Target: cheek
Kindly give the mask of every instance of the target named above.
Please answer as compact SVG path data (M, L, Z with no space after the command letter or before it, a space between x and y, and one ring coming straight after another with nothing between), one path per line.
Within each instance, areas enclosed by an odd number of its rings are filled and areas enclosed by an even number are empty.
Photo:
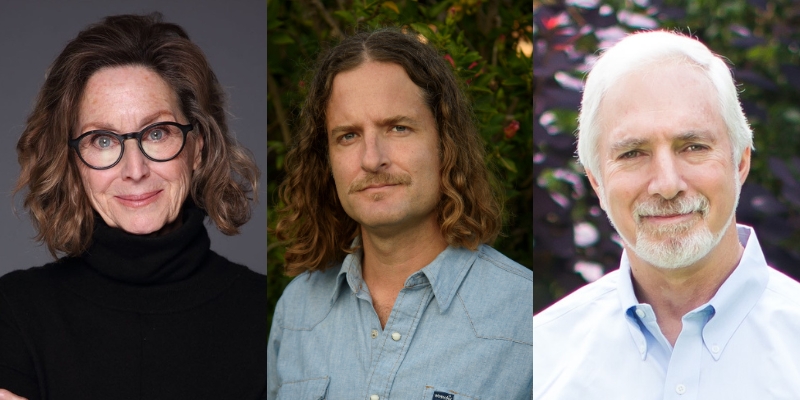
M428 183L430 190L435 191L441 191L441 181L440 164L437 159L436 161L430 163L425 171Z
M159 173L164 180L174 185L179 186L183 189L188 189L191 185L191 180L193 173L193 160L189 160L188 157L174 163L170 162L164 163L153 163L156 164L161 164L154 167L160 167L161 173Z
M607 206L614 208L633 206L639 198L648 198L648 186L651 178L644 173L636 170L630 171L626 171L618 169L610 170L603 177L603 189L606 195Z
M90 197L90 199L94 196L104 193L113 181L113 177L108 170L94 170L84 166L85 167L79 167L79 171L82 183L85 191Z
M646 197L646 186L632 178L622 179L617 178L613 179L605 179L602 189L602 193L598 194L607 214L612 217L618 228L634 224L633 219L633 211L638 199Z
M192 165L188 164L189 160L183 159L178 162L152 163L161 165L151 166L151 174L154 173L159 179L164 181L166 184L156 184L167 189L168 198L168 202L163 204L166 210L172 217L176 216L179 211L188 197L191 189L192 171ZM150 178L156 178L154 175Z
M407 165L416 176L424 177L428 181L439 181L441 166L440 156L437 148L432 149L425 148L421 149L415 149L401 156L406 160L408 160Z
M330 173L332 174L335 186L336 186L337 192L341 193L346 190L352 180L357 176L359 167L358 167L353 171L352 163L348 163L347 158L340 155L335 156L330 156L329 160L330 168Z

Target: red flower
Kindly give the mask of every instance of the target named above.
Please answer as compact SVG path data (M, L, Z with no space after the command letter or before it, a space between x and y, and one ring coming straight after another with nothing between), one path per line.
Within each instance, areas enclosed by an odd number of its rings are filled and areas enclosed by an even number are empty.
M557 16L558 17L544 18L544 21L543 19L544 25L546 30L551 30L559 26L560 20L561 19Z
M520 125L518 121L517 120L513 120L504 128L504 132L506 139L510 139L514 137L519 129Z
M450 63L453 68L455 68L455 63L452 57L448 54L447 54L443 57Z
M477 61L473 61L475 62L472 62L468 68L468 70L470 70L476 66L478 65Z

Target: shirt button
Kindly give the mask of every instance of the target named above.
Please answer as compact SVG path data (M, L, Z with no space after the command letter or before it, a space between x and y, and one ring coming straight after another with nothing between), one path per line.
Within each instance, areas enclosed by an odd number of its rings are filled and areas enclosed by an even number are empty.
M713 345L711 348L712 353L714 353L716 354L720 352L720 347L717 345Z
M643 318L647 315L646 314L643 310L639 309L638 308L635 312L638 317L641 318Z
M375 329L374 328L371 332L371 338L375 339L378 335L378 331Z
M675 389L677 393L681 395L685 393L686 391L686 387L682 384L678 384Z
M401 335L397 332L393 332L391 336L394 341L399 341L401 339Z
M378 395L374 394L370 396L370 400L380 400L380 397Z

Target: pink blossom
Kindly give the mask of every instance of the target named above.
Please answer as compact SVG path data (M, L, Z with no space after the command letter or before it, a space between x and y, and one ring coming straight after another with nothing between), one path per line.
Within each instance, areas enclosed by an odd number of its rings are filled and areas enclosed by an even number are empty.
M516 120L512 120L504 129L504 133L506 138L509 139L513 138L516 134L516 133L519 129L520 125L518 121Z
M450 63L453 68L455 68L455 62L452 57L448 54L447 54L443 57Z

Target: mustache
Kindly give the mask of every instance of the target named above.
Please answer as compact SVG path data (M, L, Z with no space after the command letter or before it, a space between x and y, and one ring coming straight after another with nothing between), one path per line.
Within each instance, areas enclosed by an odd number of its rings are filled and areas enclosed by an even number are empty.
M356 181L351 184L348 190L348 194L352 194L363 190L373 185L403 185L407 186L411 185L411 179L410 175L404 174L392 174L384 172L380 172L378 173L371 173Z
M698 195L691 197L680 197L668 200L661 198L654 199L637 204L634 210L634 216L637 223L639 223L642 217L655 216L663 216L681 214L687 214L697 212L704 216L708 213L709 205L708 199L704 196Z

